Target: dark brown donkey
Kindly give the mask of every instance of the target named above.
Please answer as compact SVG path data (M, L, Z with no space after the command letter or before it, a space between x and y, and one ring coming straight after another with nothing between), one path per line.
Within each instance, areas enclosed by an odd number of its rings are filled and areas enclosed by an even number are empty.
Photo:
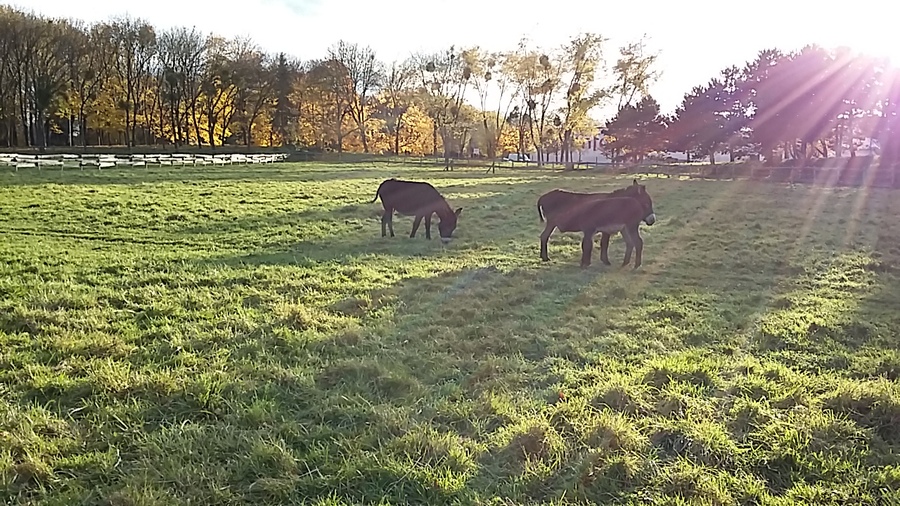
M415 216L410 238L415 237L418 228L424 217L426 238L431 240L431 220L432 214L436 213L440 219L438 226L441 241L445 244L450 242L458 221L462 208L457 208L454 212L443 196L429 183L400 180L392 178L381 183L372 202L374 203L380 196L384 209L382 216L382 238L386 235L386 225L390 230L390 236L394 237L392 221L394 211L407 216Z
M546 226L541 235L541 259L549 262L548 249L548 240L557 227L562 232L576 232L582 230L578 228L571 228L568 223L570 218L580 213L588 203L594 200L615 197L630 197L637 196L640 191L645 191L645 187L638 184L636 178L631 185L610 192L600 193L582 193L556 189L541 195L537 202L539 217L542 222L546 219ZM601 260L604 264L610 265L608 258L608 247L611 234L601 232Z
M643 241L639 232L639 226L642 221L652 226L656 220L651 197L641 186L638 195L634 197L613 197L591 201L579 214L571 217L568 224L572 227L583 231L581 267L586 267L590 265L593 245L593 237L598 231L611 235L621 231L626 243L626 250L622 267L630 263L632 250L635 254L635 264L633 268L637 269L642 263Z

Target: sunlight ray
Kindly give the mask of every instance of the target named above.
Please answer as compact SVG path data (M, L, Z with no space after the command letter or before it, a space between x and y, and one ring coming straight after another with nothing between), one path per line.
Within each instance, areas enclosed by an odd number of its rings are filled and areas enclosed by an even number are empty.
M710 224L709 219L715 216L721 216L728 206L732 203L734 198L754 183L741 180L722 185L724 191L718 192L716 197L707 200L707 204L700 209L688 223L684 223L669 235L657 242L649 241L645 242L645 258L647 258L648 243L652 252L649 257L651 261L649 268L646 263L641 268L646 270L648 275L642 276L631 283L636 292L640 292L658 276L665 272L670 266L670 262L684 253L683 248L676 247L688 238L696 234L702 227L717 226ZM619 264L610 257L614 267Z
M811 186L810 188L808 201L813 200L811 205L803 207L809 209L805 216L802 224L795 238L794 245L791 253L795 253L801 248L814 224L815 220L820 214L823 206L829 195L829 188L826 186Z
M850 215L847 218L847 225L842 243L844 247L848 247L852 243L853 237L857 234L859 224L862 218L863 210L869 199L873 180L878 172L870 167L864 171L863 182L856 190L857 194L852 207Z
M815 190L810 193L810 198L815 199L808 211L795 241L794 249L795 253L802 245L813 226L813 222L820 214L824 203L828 196L828 188L832 188L840 178L844 169L839 162L835 169L826 169L827 179L823 181L814 181L814 185L818 186L820 190ZM852 75L844 75L844 83L835 83L836 86L823 88L820 93L835 100L844 95L851 87L855 86L858 80L858 76ZM875 172L869 170L865 171L867 181L858 195L858 199L864 199L867 193L865 189L871 182ZM833 65L840 65L844 68L848 68L852 60L848 54L841 60L836 60ZM840 161L841 146L836 146L836 158ZM866 68L860 71L865 72Z
M828 76L833 75L836 69L841 67L849 57L845 57L841 59L833 61L826 67L818 72L820 79L812 79L801 86L795 88L785 95L772 107L760 113L754 118L753 122L759 124L772 120L774 116L808 93L825 78L821 76Z
M828 178L824 185L815 190L815 180L813 184L813 190L809 192L807 200L809 204L804 206L808 211L797 235L794 243L793 252L796 252L801 246L812 228L814 220L821 212L824 203L828 196L828 188L832 186L840 176L840 170L829 171ZM832 76L831 69L847 64L847 59L833 61L828 70ZM846 90L835 89L829 93L844 94Z

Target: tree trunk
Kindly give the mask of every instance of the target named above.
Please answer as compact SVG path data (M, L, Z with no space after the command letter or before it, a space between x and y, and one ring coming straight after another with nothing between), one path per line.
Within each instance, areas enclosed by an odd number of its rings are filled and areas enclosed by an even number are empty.
M137 144L136 131L137 133L136 116L136 111L132 122L130 136L131 134L131 147L135 147Z
M200 131L199 126L199 122L197 118L196 110L196 106L192 104L191 111L192 121L194 128L198 147L202 147L202 140Z
M524 125L520 124L518 130L518 145L517 143L519 159L523 159L522 158L525 152Z
M359 129L362 144L363 144L364 153L368 154L369 152L368 140L366 135L364 126L360 126Z
M446 125L442 130L442 138L444 158L445 165L444 170L449 171L450 169L450 147L451 143L448 140L449 133L446 130Z
M842 127L839 123L835 130L835 146L836 158L841 158L843 154L843 131Z
M35 117L34 121L37 128L32 128L35 132L34 144L39 148L40 152L44 152L44 148L46 147L45 128L44 129L43 111L37 110L35 113Z
M339 112L336 125L337 147L338 153L342 155L343 149L343 141L342 120L343 118L341 113ZM282 143L284 143L286 139L282 138Z
M87 134L87 123L86 114L84 110L86 108L82 105L79 111L79 120L81 140L82 147L86 148L88 143Z
M261 109L257 109L250 117L247 121L246 129L247 135L247 146L253 145L253 139L252 134L253 128L255 121L259 116Z
M214 149L215 145L215 123L218 118L212 119L212 115L208 113L207 118L208 116L207 126L209 134L209 140L208 138L209 144L211 149Z
M396 128L395 127L394 138L394 151L395 155L399 156L400 154L400 136L399 121L398 119L398 124Z
M177 122L177 115L173 107L170 106L167 116L164 120L170 124L170 133L173 145L177 147L181 141L180 136L180 131L176 124Z
M437 122L433 122L433 129L432 133L433 141L433 156L437 156L438 154L437 139L438 141L438 129Z

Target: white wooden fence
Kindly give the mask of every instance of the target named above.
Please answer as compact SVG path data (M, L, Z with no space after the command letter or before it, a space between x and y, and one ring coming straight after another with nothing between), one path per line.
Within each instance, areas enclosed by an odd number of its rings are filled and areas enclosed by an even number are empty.
M287 157L285 153L269 154L217 154L213 155L195 154L143 154L121 155L71 154L50 154L44 155L6 154L0 153L0 167L11 167L16 170L33 168L42 169L55 168L61 170L66 168L99 169L118 167L177 166L211 165L215 166L234 165L267 164L284 161Z

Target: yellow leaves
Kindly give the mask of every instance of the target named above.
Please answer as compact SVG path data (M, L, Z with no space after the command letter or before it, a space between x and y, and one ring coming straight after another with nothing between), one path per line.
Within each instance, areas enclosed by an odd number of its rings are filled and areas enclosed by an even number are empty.
M503 153L508 152L516 152L518 145L518 131L510 125L504 123L504 127L501 132L497 149L498 156L502 156Z
M419 156L433 153L433 121L421 108L415 105L410 105L400 117L399 138L393 128L389 128L387 122L383 120L376 120L379 127L374 137L375 143L370 146L372 152L379 153L393 153L395 148L395 142L399 141L399 154L409 154ZM440 136L438 136L438 150L442 149Z

